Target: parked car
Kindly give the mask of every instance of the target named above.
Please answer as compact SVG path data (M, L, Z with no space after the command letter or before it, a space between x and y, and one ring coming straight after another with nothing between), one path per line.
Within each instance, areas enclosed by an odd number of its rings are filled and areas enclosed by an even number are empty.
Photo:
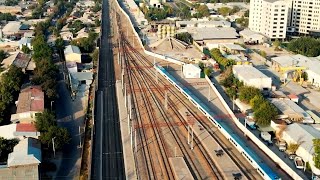
M303 169L304 168L304 164L302 158L298 156L297 155L294 159L294 162L297 169Z
M283 152L286 151L287 147L287 145L285 141L278 141L277 144L279 148L279 150Z

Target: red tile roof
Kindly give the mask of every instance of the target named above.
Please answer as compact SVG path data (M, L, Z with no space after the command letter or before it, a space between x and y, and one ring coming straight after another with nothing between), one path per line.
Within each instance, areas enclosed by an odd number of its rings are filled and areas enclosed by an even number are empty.
M24 124L18 123L16 126L16 131L19 132L37 132L35 125L30 123Z
M288 97L291 99L298 99L299 97L297 95L293 94L289 94Z
M44 109L44 93L41 88L40 86L30 86L24 89L23 89L19 95L17 107L17 112L15 113L20 113L32 111L43 111Z

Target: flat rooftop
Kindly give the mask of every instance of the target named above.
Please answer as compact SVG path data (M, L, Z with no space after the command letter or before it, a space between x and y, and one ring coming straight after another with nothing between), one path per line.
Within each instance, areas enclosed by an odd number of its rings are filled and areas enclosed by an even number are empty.
M185 28L192 36L194 40L202 40L221 39L236 39L240 36L239 35L234 28L228 27L220 27L222 28L214 27L206 27L202 28L196 27L188 27L186 28Z
M254 67L250 65L234 65L233 67L233 71L234 73L246 78L247 79L266 78L271 78L267 76Z

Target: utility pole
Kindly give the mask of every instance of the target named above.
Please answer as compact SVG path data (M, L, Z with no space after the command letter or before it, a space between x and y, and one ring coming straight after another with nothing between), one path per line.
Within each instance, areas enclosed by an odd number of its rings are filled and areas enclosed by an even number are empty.
M52 140L53 147L54 157L55 159L55 145L54 141L56 137L53 137Z
M235 96L233 96L233 102L232 100L233 106L233 112L235 109Z
M79 126L79 148L83 147L82 146L81 137L81 126Z
M128 123L128 128L130 134L130 118L128 113L127 119Z
M191 150L193 150L193 144L194 134L192 128L191 129L191 137L192 135L191 142Z
M208 102L210 102L210 98L211 94L210 96L211 89L209 84L208 88L208 92L209 90L208 95Z
M158 73L159 72L155 71L155 76L156 74L155 78L156 76L156 82L158 85Z
M135 151L137 154L137 131L136 133L137 129L135 129L135 142L134 140L135 146Z
M169 91L165 90L165 109L168 110L168 92Z
M188 144L190 144L190 126L189 123L187 128L188 134L188 136L187 141L188 139Z

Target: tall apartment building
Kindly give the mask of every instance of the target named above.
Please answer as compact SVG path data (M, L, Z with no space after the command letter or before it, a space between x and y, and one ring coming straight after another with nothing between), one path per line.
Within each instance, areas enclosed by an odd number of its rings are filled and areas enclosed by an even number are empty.
M288 2L281 0L251 0L250 4L249 25L249 29L253 30L254 31L259 32L267 36L271 39L284 39L286 36L288 16L288 12L289 8Z
M288 31L291 32L295 32L301 34L307 34L311 33L311 34L316 32L320 33L320 0L291 0L291 5L290 12L288 20Z
M249 25L249 29L266 35L271 39L282 39L286 37L286 32L292 33L307 34L313 34L320 33L320 0L251 0L250 4Z

